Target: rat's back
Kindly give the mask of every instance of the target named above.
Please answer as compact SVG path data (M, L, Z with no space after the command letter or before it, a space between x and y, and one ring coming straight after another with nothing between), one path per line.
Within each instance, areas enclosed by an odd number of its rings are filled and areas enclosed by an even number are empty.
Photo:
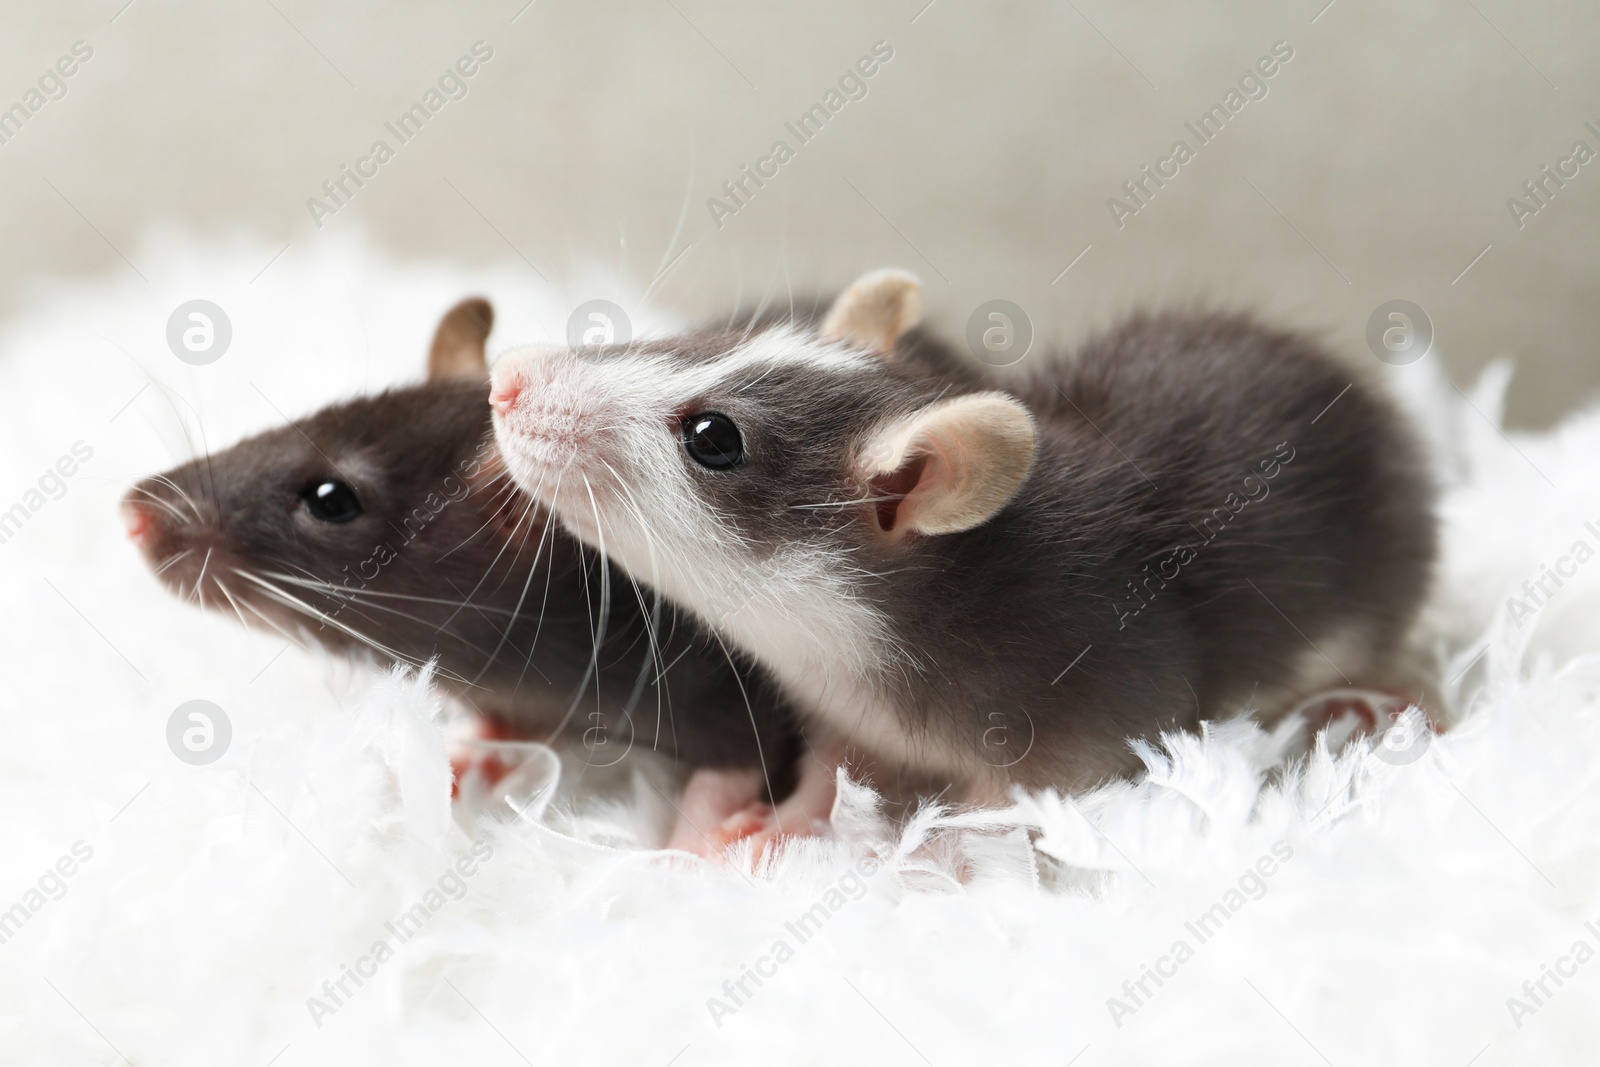
M1041 424L1041 451L1033 485L1019 496L1053 498L1075 537L1091 537L1097 551L1115 554L1122 581L1104 608L1122 635L1169 611L1179 612L1200 653L1192 683L1202 715L1219 714L1229 702L1251 699L1265 711L1321 686L1383 678L1423 597L1436 548L1433 490L1420 444L1378 386L1303 335L1270 328L1241 315L1169 313L1137 316L1087 344L1074 359L1037 373L1021 390Z

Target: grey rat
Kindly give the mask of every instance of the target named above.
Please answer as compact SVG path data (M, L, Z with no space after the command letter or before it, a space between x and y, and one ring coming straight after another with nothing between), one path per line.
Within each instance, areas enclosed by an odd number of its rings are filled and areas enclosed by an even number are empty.
M169 590L202 604L335 650L416 664L437 659L439 684L496 724L504 737L580 740L598 761L634 745L666 753L688 767L720 772L691 782L683 817L709 833L747 806L780 799L792 790L800 740L793 713L766 674L572 539L501 472L491 433L484 345L494 317L488 302L468 299L441 320L430 352L428 382L340 403L138 484L123 501L129 532ZM696 848L702 841L695 826L680 825L674 843Z
M502 354L492 374L496 432L508 471L576 533L698 615L773 672L815 723L900 765L958 785L970 798L996 798L1010 785L1080 787L1138 766L1126 741L1256 707L1270 716L1329 684L1385 678L1426 588L1437 542L1432 487L1419 445L1383 394L1307 338L1239 316L1180 312L1135 316L1066 359L1048 362L1003 387L899 359L897 343L921 317L921 287L907 274L885 270L858 279L814 330L781 323L754 333L709 333L601 349L535 346Z

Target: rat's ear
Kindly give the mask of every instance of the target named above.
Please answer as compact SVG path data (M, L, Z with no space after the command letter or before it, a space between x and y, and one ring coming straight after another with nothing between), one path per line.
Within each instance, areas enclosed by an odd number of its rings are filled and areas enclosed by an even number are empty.
M461 301L442 318L436 330L427 362L427 376L429 380L458 378L485 379L489 375L485 347L494 319L492 307L486 299L474 297Z
M849 343L878 353L891 352L899 338L920 321L923 308L920 281L914 276L901 270L885 269L869 273L857 279L832 305L822 324L821 336L824 341Z
M868 442L859 464L877 502L872 514L879 531L897 537L909 531L925 534L955 533L981 525L999 511L1016 493L1031 469L1036 446L1036 428L1030 412L1016 399L1002 392L981 392L937 402L884 428Z

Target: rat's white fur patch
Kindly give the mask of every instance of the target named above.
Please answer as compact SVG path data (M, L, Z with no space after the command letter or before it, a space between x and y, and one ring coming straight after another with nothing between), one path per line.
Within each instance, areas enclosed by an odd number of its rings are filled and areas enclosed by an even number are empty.
M885 617L857 593L848 556L820 545L742 546L743 534L700 495L684 457L674 416L716 387L774 367L802 363L828 372L860 368L878 357L784 328L759 333L718 358L694 363L670 354L623 350L599 360L582 358L565 349L544 346L508 351L494 367L495 380L526 381L525 402L494 421L509 470L523 487L550 502L572 533L619 562L629 572L699 613L707 622L805 692L823 693L839 685L862 689L861 679L897 658Z
M1312 757L1284 780L1270 777L1283 745L1244 723L1145 750L1148 775L1067 798L1035 794L1011 810L960 816L929 811L901 831L886 826L869 789L846 783L833 839L806 842L754 875L652 850L674 813L643 781L602 804L584 779L521 825L488 831L492 855L425 923L318 1027L306 1003L361 960L471 846L450 816L445 751L429 720L439 703L429 686L301 652L167 596L120 533L114 504L128 480L182 458L176 420L160 389L146 385L136 361L199 413L214 446L281 420L264 399L294 416L365 388L417 379L437 315L467 292L487 292L503 315L495 340L538 338L522 263L491 275L391 266L328 233L245 285L277 249L129 248L154 285L129 275L39 293L0 333L0 499L11 504L80 436L95 457L0 550L0 598L9 671L0 701L0 912L23 900L78 840L94 851L0 948L0 1060L31 1064L291 1065L501 1063L811 1066L819 1062L1113 1064L1406 1063L1454 1067L1586 1062L1600 1037L1600 958L1558 985L1544 976L1600 926L1600 567L1589 563L1530 619L1492 625L1524 583L1600 522L1600 409L1509 445L1421 364L1397 369L1448 473L1444 564L1419 645L1438 651L1454 729L1404 765L1362 749ZM234 317L234 351L207 369L178 364L160 342L167 314L201 292ZM206 768L179 763L163 738L173 708L198 696L225 706L235 729L230 752ZM571 303L550 296L539 320L559 325ZM1210 915L1213 932L1202 944L1187 926ZM1495 414L1493 380L1472 402Z

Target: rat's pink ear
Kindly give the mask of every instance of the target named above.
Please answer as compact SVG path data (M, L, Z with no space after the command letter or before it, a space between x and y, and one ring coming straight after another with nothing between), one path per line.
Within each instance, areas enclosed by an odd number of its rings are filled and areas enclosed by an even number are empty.
M1016 399L1004 393L984 392L939 401L886 427L868 441L860 460L860 469L876 501L872 516L880 532L897 537L909 531L925 534L953 533L976 527L991 518L1013 497L1030 472L1036 447L1036 428L1030 412Z
M485 379L489 376L485 350L486 340L492 328L494 317L492 307L486 299L474 297L461 301L442 318L435 332L427 363L428 380L459 378Z
M920 282L915 276L901 270L885 269L869 273L857 279L833 304L822 323L821 336L824 341L848 343L878 353L891 352L899 338L921 320L923 306Z

